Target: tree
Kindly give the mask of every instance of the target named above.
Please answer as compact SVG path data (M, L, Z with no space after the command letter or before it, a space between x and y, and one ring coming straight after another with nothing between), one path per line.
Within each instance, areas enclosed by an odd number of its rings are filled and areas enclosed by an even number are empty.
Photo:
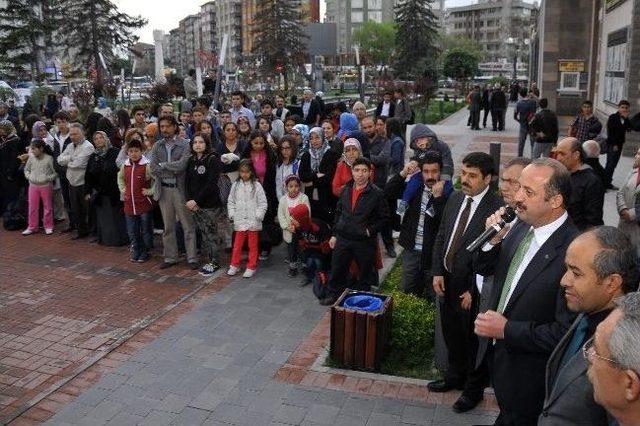
M424 60L433 60L438 56L439 52L437 45L438 35L438 28L437 19L431 8L431 3L435 0L407 0L395 5L395 21L397 30L396 39L397 60L395 64L395 72L397 76L407 78L425 75Z
M57 25L56 14L58 0L10 0L0 7L0 35L0 72L6 79L13 80L31 79L39 81L45 77L44 73L47 54L46 50L51 47L52 33Z
M384 66L388 65L389 59L394 53L396 30L393 22L380 23L373 21L366 21L358 30L353 33L352 39L354 43L360 46L360 51L363 61L371 64Z
M77 67L88 69L94 66L96 71L97 93L101 90L102 75L103 73L99 54L102 54L107 66L115 60L117 50L125 51L139 39L133 31L146 25L147 21L139 16L134 17L121 12L111 0L62 0L65 13L65 19L62 24L61 37L66 49L66 54L72 56Z
M302 29L302 14L298 6L298 0L257 0L256 13L253 20L253 24L256 29L256 37L253 47L253 53L257 55L260 64L259 69L264 76L270 76L280 73L284 75L285 90L288 90L288 78L289 72L295 70L304 63L306 56L306 36Z
M470 38L461 36L454 36L450 35L442 34L440 40L440 47L443 52L454 49L459 48L467 51L472 54L477 58L478 62L482 62L485 57L485 53L482 49L482 46L476 41Z
M462 88L464 92L464 83L478 72L478 58L468 51L461 48L455 48L445 52L443 63L443 74L447 76L463 83Z

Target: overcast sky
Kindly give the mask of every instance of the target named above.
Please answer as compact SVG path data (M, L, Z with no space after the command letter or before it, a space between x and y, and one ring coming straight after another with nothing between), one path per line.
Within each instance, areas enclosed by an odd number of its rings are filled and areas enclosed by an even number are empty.
M208 0L114 0L115 4L122 10L131 15L140 15L148 19L148 25L139 31L141 41L149 43L153 43L152 31L155 29L160 29L168 32L172 29L177 27L180 20L189 15L199 12L199 6ZM476 0L446 0L447 7L452 7L476 3ZM320 0L321 4L321 19L324 19L324 0ZM534 0L525 0L532 3Z

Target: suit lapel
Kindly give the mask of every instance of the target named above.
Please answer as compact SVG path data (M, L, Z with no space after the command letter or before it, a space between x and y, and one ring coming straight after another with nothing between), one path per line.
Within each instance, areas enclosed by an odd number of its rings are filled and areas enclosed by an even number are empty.
M565 229L567 222L565 221L550 237L540 248L524 271L517 284L503 313L507 314L510 309L518 299L526 290L531 281L537 277L540 271L543 271L546 267L557 255L557 248L563 244L565 235Z
M558 372L558 375L554 383L547 405L551 405L564 391L568 386L578 378L586 373L588 366L586 361L582 355L578 353L571 358Z
M560 383L559 370L560 364L568 344L573 337L575 331L584 314L580 314L571 326L566 334L562 338L551 354L547 363L546 370L545 384L546 396L546 405L551 404L558 396L559 392L551 392L558 389L559 381Z
M443 256L444 254L445 256L448 249L448 246L453 234L456 221L461 208L461 206L466 197L461 191L456 193L458 199L455 200L455 205L454 214L450 218L447 227L446 237Z

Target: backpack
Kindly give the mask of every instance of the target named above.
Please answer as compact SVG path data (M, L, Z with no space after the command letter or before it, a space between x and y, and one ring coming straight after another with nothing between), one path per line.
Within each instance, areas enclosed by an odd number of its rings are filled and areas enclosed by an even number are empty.
M323 271L318 271L315 275L312 282L312 287L314 295L320 300L325 298L329 296L328 286L329 274Z

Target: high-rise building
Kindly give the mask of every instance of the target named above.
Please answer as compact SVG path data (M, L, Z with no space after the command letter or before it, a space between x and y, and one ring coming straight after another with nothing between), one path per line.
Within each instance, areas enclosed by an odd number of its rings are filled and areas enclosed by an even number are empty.
M200 16L200 49L204 51L217 53L218 48L216 26L216 3L215 0L201 5Z
M527 43L529 39L531 29L535 22L536 17L537 5L518 0L479 0L476 4L446 9L445 20L446 33L450 35L466 37L477 41L485 53L485 61L492 62L507 61L512 64L515 54L520 60L528 58Z
M180 76L184 75L184 71L182 67L181 55L182 55L181 41L181 37L179 28L175 28L169 32L169 45L168 52L166 56L166 63L173 68L175 68L177 74Z
M326 9L325 22L330 23L335 23L337 30L337 49L339 54L353 54L352 35L354 31L361 27L363 23L368 21L383 22L394 21L394 6L399 0L326 0Z
M200 47L200 42L199 38L200 30L200 17L197 13L186 17L179 22L179 27L181 42L181 54L180 56L181 68L184 74L190 69L195 69L197 62L197 51Z
M225 59L225 70L232 71L236 69L238 63L241 59L242 51L242 39L243 29L241 25L241 0L216 0L216 38L218 46L222 47L223 36L226 34L229 36Z

